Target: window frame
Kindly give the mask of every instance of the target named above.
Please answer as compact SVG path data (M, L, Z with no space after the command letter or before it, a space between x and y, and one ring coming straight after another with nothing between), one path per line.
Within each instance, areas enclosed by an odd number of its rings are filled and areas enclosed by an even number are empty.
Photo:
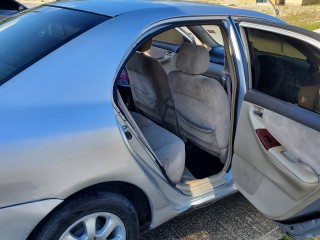
M247 83L248 81L248 86L247 91L251 90L258 93L264 94L268 96L288 104L294 105L296 107L305 109L305 110L315 114L320 115L320 112L300 105L299 104L298 100L294 103L273 96L268 93L259 90L254 87L254 82L253 77L251 56L250 52L250 48L248 45L248 40L246 32L246 29L250 29L264 31L284 36L288 38L292 38L296 40L301 41L305 44L308 44L320 51L320 35L311 31L307 30L297 27L286 24L282 24L266 21L262 21L250 19L245 19L239 23L239 31L242 39L242 43L244 47L247 62L248 76ZM320 72L320 62L318 66Z
M251 63L250 50L248 44L248 40L246 35L245 28L247 28L265 31L281 35L288 37L291 37L304 42L307 44L310 44L316 48L320 49L319 45L320 39L320 35L318 36L317 36L315 32L314 35L318 37L319 39L319 40L314 39L313 35L312 37L311 37L302 33L299 32L301 31L296 31L287 29L280 26L275 26L274 24L270 24L270 22L267 22L267 26L262 23L258 23L254 21L244 21L239 24L240 29L240 33L243 41L243 45L245 49L245 53L247 61L248 69L251 69ZM252 74L251 70L247 72L249 77L248 82L249 83L248 90L253 89L253 81ZM290 27L296 30L302 30L302 29L288 25L288 27ZM304 31L311 32L311 31L304 30Z

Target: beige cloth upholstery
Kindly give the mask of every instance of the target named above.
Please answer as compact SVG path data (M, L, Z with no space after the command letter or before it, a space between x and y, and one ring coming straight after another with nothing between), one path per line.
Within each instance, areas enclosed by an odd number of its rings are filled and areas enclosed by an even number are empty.
M298 104L301 106L314 111L320 113L320 72L315 72L312 76L312 81L309 86L304 86L300 87L298 98Z
M193 75L205 73L208 69L209 65L209 56L208 51L205 47L189 43L183 43L179 50L177 57L176 63L176 67L181 71L185 73L191 74Z
M175 104L180 134L186 138L193 142L206 151L220 157L221 161L224 162L229 140L230 118L230 108L227 94L224 89L218 81L201 75L194 75L197 73L204 72L207 67L209 62L208 51L204 52L205 47L188 44L184 44L181 51L179 50L177 61L177 67L181 70L172 72L168 75L169 81ZM188 58L196 58L199 62L203 63L206 67L200 67L199 64ZM182 53L184 58L178 56Z
M138 50L140 52L145 52L150 50L152 45L152 39L149 39L148 41L142 44Z
M143 112L143 114L147 116L158 123L162 123L165 114L166 108L166 102L169 97L171 97L171 92L168 84L168 80L167 75L161 64L157 60L142 53L137 52L131 57L126 66L129 78L134 101L136 108ZM143 45L140 49L145 51L151 44L151 40L150 43L144 43L148 46Z
M130 112L133 118L151 147L157 156L162 165L171 181L176 184L180 182L185 168L185 145L183 141L175 135L163 128L153 122L145 117L135 112Z

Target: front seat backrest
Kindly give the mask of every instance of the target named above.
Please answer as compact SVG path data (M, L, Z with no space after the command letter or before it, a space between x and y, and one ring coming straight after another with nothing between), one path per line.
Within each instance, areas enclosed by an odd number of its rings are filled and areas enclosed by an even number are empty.
M209 64L209 55L208 50L204 47L188 43L184 43L180 48L178 53L176 66L180 70L171 72L168 76L169 82L175 105L180 134L206 151L219 157L224 163L229 139L230 117L230 108L227 94L221 84L217 80L200 75L207 71Z
M166 110L166 102L169 97L171 97L171 92L168 84L168 80L167 75L161 64L155 59L149 56L144 53L150 49L152 44L152 40L149 40L141 46L135 54L131 57L126 66L130 82L133 98L136 108L149 118L161 124L163 121Z

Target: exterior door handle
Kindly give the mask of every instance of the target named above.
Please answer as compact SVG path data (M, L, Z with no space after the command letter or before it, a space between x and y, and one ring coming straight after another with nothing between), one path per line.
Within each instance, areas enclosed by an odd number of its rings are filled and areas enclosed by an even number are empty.
M130 141L132 139L132 135L131 132L127 131L125 131L125 135L128 141Z
M129 130L127 126L122 126L122 129L128 141L130 141L132 138L132 134Z

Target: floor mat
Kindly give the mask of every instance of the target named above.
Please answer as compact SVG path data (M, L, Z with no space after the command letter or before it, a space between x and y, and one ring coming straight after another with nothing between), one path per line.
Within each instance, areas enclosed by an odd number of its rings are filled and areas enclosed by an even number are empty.
M186 143L186 166L195 178L200 179L208 177L218 173L223 169L224 165L221 163L219 158L208 153L194 145L190 143Z
M196 179L189 170L185 167L182 178L181 178L180 182L183 183L187 182L188 181L192 181Z

